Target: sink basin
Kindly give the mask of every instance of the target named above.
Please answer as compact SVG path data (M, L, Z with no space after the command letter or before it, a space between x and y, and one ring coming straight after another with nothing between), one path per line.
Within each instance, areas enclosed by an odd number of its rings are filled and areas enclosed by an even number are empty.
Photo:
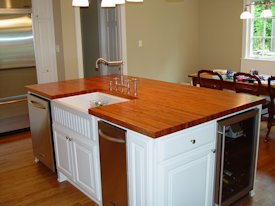
M60 103L66 106L88 113L88 109L91 108L102 106L119 103L127 101L130 101L127 99L123 98L107 94L99 92L92 92L94 93L90 93L79 95L68 97L60 98L53 101L55 101Z

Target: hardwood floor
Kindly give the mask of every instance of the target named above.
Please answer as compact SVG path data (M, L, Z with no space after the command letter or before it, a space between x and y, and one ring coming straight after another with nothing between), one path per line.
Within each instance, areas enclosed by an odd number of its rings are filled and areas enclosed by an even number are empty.
M22 132L22 133L6 136L0 138L0 206L20 206L27 205L50 206L54 205L61 206L77 206L81 205L88 206L95 206L97 205L69 183L68 182L58 183L56 180L56 176L48 169L40 163L35 164L33 160L30 132ZM265 131L265 125L262 126L260 142L258 167L255 190L256 194L253 198L248 195L233 206L275 206L275 131L275 126L271 134L272 140L267 143L263 142Z
M96 204L69 183L68 182L58 183L55 175L48 169L40 163L36 164L34 162L34 158L32 152L32 147L30 135L30 132L23 132L23 133L6 136L0 138L0 206L21 206L25 205L52 206L56 205L59 206L77 206L81 205L88 206L96 206Z

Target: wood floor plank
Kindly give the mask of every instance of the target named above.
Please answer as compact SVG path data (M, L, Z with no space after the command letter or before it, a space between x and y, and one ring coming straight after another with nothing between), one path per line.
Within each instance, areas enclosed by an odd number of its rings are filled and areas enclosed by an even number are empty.
M56 179L56 175L43 165L41 163L35 164L32 152L31 136L30 132L23 132L23 133L6 136L0 138L0 206L27 206L25 205L49 206L55 205L62 206L75 206L79 205L90 206L96 206L96 204L68 182L59 183Z

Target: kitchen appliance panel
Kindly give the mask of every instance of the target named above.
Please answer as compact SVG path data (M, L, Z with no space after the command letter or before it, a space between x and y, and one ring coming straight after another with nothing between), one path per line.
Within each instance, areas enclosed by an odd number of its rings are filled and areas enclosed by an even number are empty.
M35 67L34 50L33 43L32 24L32 20L30 14L26 13L27 14L0 14L0 69L20 68L25 67Z
M215 206L225 206L230 205L248 193L253 189L255 165L256 159L258 127L259 113L258 108L217 122L218 126L216 166L215 201Z
M98 123L99 133L100 154L101 174L102 196L102 202L104 206L128 206L127 180L126 154L126 143L125 139L126 131L101 121Z
M29 94L28 97L28 105L30 118L31 132L32 136L33 152L34 156L40 161L53 171L55 172L55 167L54 158L53 143L51 130L50 107L50 102L48 101L33 95Z

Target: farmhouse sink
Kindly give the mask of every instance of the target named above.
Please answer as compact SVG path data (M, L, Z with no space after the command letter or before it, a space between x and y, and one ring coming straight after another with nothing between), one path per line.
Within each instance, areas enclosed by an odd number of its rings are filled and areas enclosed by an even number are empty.
M54 101L58 102L64 105L83 112L88 113L88 109L91 108L103 106L113 104L129 101L128 99L123 98L107 94L100 92L92 92L94 93L90 93L79 95L77 95L69 97L60 98L55 100Z

